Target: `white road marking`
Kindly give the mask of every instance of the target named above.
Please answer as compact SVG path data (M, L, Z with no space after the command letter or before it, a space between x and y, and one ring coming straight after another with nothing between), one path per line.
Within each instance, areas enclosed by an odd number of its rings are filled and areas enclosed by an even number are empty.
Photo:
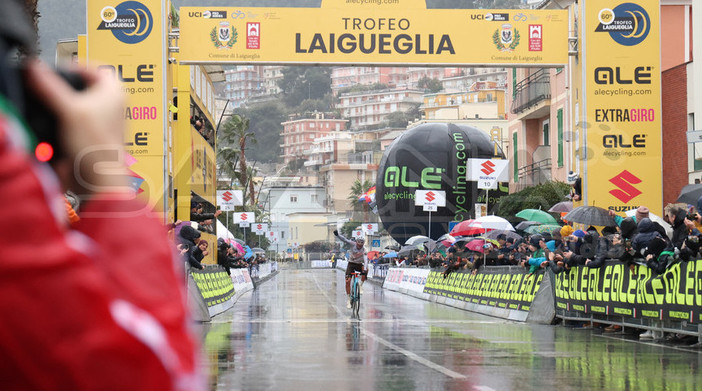
M466 379L466 376L451 370L421 357L414 353L400 347L378 336L361 326L360 329L362 333L380 343L394 350L419 363L455 379Z
M445 375L455 379L466 379L466 376L439 365L416 354L400 347L382 338L371 332L361 325L359 328L364 335L404 355L410 359L415 361L431 369L433 369ZM332 303L326 292L322 289L314 275L312 275L315 283L318 288L330 304L341 317L345 316L339 309L337 306ZM393 320L391 321L395 322L398 320ZM366 320L362 322L368 323ZM362 324L359 320L359 325ZM349 320L343 320L346 322Z

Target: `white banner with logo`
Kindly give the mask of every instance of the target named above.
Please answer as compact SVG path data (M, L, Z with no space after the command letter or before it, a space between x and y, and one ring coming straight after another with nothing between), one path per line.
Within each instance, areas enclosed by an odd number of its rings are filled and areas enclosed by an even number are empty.
M235 269L231 269L231 278L234 285L235 293L238 296L253 289L254 287L248 269L244 268L239 268Z
M365 223L363 224L362 225L362 230L364 234L369 235L375 235L378 231L378 224L376 223Z
M243 190L217 190L217 204L222 211L234 211L236 206L243 206Z
M509 160L501 159L466 159L467 169L467 180L478 182L478 189L497 189L498 182L505 182L509 181L509 169L508 171Z
M415 190L415 206L423 206L423 210L426 211L434 212L438 210L438 207L446 207L446 195L445 191L433 190Z
M257 235L265 235L268 230L268 224L266 223L254 223L251 228L253 232Z
M266 237L267 237L270 243L276 243L278 240L278 236L276 232L274 231L270 231L266 233Z
M430 272L430 269L421 269L411 268L409 269L404 269L404 271L400 285L400 289L419 293L423 293L426 282Z
M383 288L388 289L394 291L398 291L403 277L404 271L409 269L390 268L386 276L383 284Z
M253 212L238 212L233 214L234 223L241 225L239 226L245 227L249 226L251 223L255 221L255 213Z

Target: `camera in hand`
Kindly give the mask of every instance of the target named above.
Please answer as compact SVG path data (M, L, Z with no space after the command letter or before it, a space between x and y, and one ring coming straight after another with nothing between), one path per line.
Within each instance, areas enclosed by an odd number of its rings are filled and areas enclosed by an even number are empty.
M23 105L24 111L23 115L30 130L35 134L38 146L34 153L40 161L54 161L62 158L63 156L60 140L58 119L55 113L44 104L34 93L25 81L23 86L24 92L24 100ZM70 86L77 90L82 90L86 88L85 82L80 75L61 70L56 71Z

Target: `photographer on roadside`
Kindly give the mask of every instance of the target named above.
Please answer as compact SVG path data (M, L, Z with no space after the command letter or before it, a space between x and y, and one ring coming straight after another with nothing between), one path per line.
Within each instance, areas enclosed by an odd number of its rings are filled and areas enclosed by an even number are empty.
M3 0L0 4L0 190L0 218L8 223L1 230L3 238L13 237L12 245L2 246L3 281L0 285L0 304L6 315L0 318L0 351L4 357L0 372L3 390L56 389L87 390L107 389L124 390L204 390L204 379L200 374L196 343L187 326L189 316L186 311L182 276L161 223L148 215L145 205L137 201L129 185L124 158L124 102L118 81L110 75L90 70L76 71L86 87L78 92L49 67L30 57L17 61L17 52L34 53L36 37L20 0ZM39 129L26 127L27 119L46 115L37 113L38 106L25 106L25 98L31 94L57 119L50 124L56 129ZM67 188L79 194L82 201L80 221L69 227L63 194ZM39 140L46 135L55 137L54 155L38 154Z

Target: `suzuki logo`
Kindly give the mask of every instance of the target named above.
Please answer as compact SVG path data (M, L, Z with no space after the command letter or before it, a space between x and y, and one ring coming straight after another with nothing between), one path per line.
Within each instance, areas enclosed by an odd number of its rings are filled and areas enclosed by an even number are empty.
M611 190L609 193L622 202L627 203L642 193L642 192L633 186L631 185L641 183L641 179L640 179L628 171L625 170L609 180L611 183L618 187L618 189Z
M485 162L480 165L484 168L480 171L482 172L486 175L489 175L495 172L495 171L493 168L495 165L489 160Z
M426 193L425 198L428 202L431 202L435 200L435 198L436 200L435 193L431 192Z
M368 230L371 230L372 229L372 225L370 224L368 224L367 227Z
M233 199L232 194L232 193L228 191L222 194L222 196L223 200L227 202L231 201Z
M257 227L258 230L261 230L262 229L262 225L260 224L258 224Z
M243 221L247 220L248 217L246 213L242 213L241 216L241 220Z

